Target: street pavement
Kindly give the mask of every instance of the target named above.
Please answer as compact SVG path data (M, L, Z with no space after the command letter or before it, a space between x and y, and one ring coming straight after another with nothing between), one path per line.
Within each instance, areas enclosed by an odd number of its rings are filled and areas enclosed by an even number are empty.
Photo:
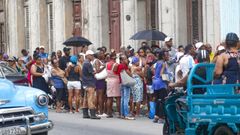
M84 119L82 118L82 114L78 113L73 114L65 113L56 113L52 110L49 110L49 119L53 121L54 123L54 127L49 133L49 135L161 135L162 133L162 124L155 124L151 122L153 121L146 118L139 118L135 120L125 120L117 118L103 118L100 120L96 120Z

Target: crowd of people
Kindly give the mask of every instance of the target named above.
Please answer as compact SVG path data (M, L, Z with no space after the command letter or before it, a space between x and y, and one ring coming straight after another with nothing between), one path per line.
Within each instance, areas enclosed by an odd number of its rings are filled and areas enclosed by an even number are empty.
M71 48L64 47L63 54L61 50L54 52L49 56L45 51L44 46L41 46L34 51L33 56L28 55L27 50L23 49L21 57L10 57L5 54L0 54L0 61L6 61L13 68L27 77L29 81L30 86L40 89L48 93L55 93L56 97L56 112L60 113L63 112L63 105L69 113L76 113L82 110L83 114L83 118L99 119L103 117L113 118L115 114L118 118L129 120L133 120L139 117L146 116L150 117L150 113L154 108L154 122L164 122L164 117L163 104L165 98L168 94L168 90L173 88L184 91L186 87L186 83L189 72L197 63L216 63L213 84L230 84L239 83L240 77L240 68L239 37L234 33L228 33L225 42L217 46L216 50L212 51L211 45L200 42L193 44L183 45L179 45L177 49L175 48L171 37L166 37L162 48L156 45L149 46L146 42L142 42L139 49L136 52L132 46L121 47L119 54L112 49L109 53L106 47L99 47L95 53L86 46L82 47L81 53L75 55L71 55ZM143 105L147 105L147 111L144 115L141 110ZM194 92L198 94L205 94L202 90ZM206 72L199 72L203 77L206 76ZM150 104L155 103L154 107Z

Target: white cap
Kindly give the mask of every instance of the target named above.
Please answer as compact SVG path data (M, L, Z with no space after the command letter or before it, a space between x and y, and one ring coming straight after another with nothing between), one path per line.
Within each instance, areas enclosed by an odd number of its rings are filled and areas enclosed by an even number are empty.
M203 42L197 42L195 45L195 46L197 49L198 51L199 49L200 48L204 45Z
M46 47L42 46L39 46L39 49L42 49L40 48L44 49Z
M94 52L91 50L87 50L86 53L86 55L94 55Z
M167 42L168 42L173 38L169 37L166 37L164 41Z
M220 46L216 49L219 51L225 50L225 47L224 46Z

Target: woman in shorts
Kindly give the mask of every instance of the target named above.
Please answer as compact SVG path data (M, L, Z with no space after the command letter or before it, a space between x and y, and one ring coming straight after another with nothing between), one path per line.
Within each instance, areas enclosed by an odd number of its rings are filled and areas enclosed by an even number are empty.
M80 80L81 74L81 67L77 64L78 58L78 57L74 55L70 57L70 62L66 70L66 76L68 80L67 86L68 90L68 103L70 108L69 112L71 113L75 113L73 112L72 101L75 96L76 102L76 106L75 111L78 112L79 112L79 106L80 96L81 84Z

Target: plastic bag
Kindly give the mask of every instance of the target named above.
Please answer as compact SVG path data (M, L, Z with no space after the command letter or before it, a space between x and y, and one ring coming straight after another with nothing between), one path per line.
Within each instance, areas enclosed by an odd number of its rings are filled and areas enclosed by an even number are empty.
M150 108L149 115L149 119L153 119L155 115L155 102L149 102Z

